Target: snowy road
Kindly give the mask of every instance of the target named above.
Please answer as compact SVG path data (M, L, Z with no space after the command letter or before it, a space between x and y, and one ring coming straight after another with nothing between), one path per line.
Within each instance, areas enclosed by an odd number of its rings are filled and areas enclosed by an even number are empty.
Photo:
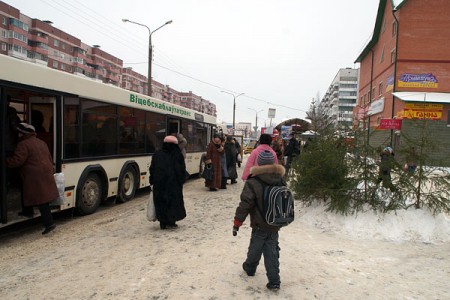
M243 183L228 186L227 190L208 192L199 178L186 183L184 192L188 217L180 222L177 230L160 230L158 224L148 222L145 218L144 206L146 194L128 203L105 208L92 215L68 220L59 218L57 229L46 237L41 235L39 226L28 228L17 235L0 236L0 294L2 299L284 299L450 299L450 242L436 243L385 241L378 239L349 236L342 230L333 230L320 219L315 220L303 210L297 216L297 220L280 233L282 289L275 293L264 288L267 281L262 263L255 277L247 277L240 267L245 257L250 235L249 223L243 225L236 238L231 235L232 220Z

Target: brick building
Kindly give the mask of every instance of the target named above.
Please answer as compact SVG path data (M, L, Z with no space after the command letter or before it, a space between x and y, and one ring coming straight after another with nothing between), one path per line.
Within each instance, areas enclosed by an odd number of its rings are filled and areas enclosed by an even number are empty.
M370 144L376 146L391 144L398 153L408 146L419 145L425 140L434 147L430 155L435 164L450 165L450 120L449 116L450 104L450 21L448 14L450 10L450 0L406 0L400 1L380 0L372 38L356 60L360 65L360 80L357 106L354 110L354 127L368 128Z
M147 85L147 77L141 74L136 72L130 67L128 68L123 68L122 71L122 80L121 87L125 89L144 94L146 93Z
M209 114L215 116L217 116L216 105L207 100L202 98L202 97L195 94L191 91L190 91L186 93L184 92L180 92L178 93L181 98L181 105L195 110Z
M51 21L43 21L21 14L19 9L0 1L0 55L6 55L43 65L61 71L70 73L117 86L147 95L148 87L147 77L136 72L129 68L123 68L123 61L119 58L101 50L99 45L92 46L85 44L79 39L53 26ZM152 96L159 99L184 106L216 116L216 106L209 101L191 93L184 96L190 100L181 101L180 93L168 86L152 80Z

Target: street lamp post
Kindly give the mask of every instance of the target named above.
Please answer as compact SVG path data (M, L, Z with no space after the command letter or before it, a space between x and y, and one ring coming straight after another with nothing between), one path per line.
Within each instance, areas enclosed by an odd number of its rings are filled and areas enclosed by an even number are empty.
M255 128L255 132L257 135L258 124L257 126L258 117L258 113L263 111L265 109L262 109L258 111L254 110L256 109L248 108L249 109L255 111L256 115L255 124L254 130Z
M128 19L122 19L123 22L127 22L135 24L147 28L149 34L148 59L148 89L147 93L151 98L152 94L152 84L151 86L152 78L152 45L151 38L152 34L164 26L172 23L172 20L168 21L156 29L152 31L150 29L147 25L132 21Z
M232 95L233 97L233 126L232 131L234 136L235 130L235 116L236 104L235 100L240 96L245 94L243 93L239 93L241 94L236 95L232 93L224 91L220 91L223 93L226 93Z

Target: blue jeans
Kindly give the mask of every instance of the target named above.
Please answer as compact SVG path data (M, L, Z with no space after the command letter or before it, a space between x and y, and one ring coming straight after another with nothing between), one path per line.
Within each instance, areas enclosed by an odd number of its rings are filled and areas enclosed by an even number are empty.
M261 255L264 255L264 262L266 273L269 283L274 284L280 284L279 253L280 249L278 243L278 232L273 232L265 231L258 229L252 229L250 244L248 249L247 258L245 262L246 268L249 272L255 272L261 258Z

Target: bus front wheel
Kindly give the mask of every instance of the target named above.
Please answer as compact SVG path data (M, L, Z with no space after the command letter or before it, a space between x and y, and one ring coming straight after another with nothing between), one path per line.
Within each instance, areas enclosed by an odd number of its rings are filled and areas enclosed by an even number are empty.
M128 201L134 198L135 193L137 189L138 181L137 175L135 169L131 166L127 166L121 177L119 181L120 185L119 190L119 196L117 200L118 202L123 203Z
M102 190L101 181L98 175L94 173L89 173L86 178L81 184L81 191L77 197L77 203L76 208L79 214L84 215L92 214L96 211L100 204L102 195Z

